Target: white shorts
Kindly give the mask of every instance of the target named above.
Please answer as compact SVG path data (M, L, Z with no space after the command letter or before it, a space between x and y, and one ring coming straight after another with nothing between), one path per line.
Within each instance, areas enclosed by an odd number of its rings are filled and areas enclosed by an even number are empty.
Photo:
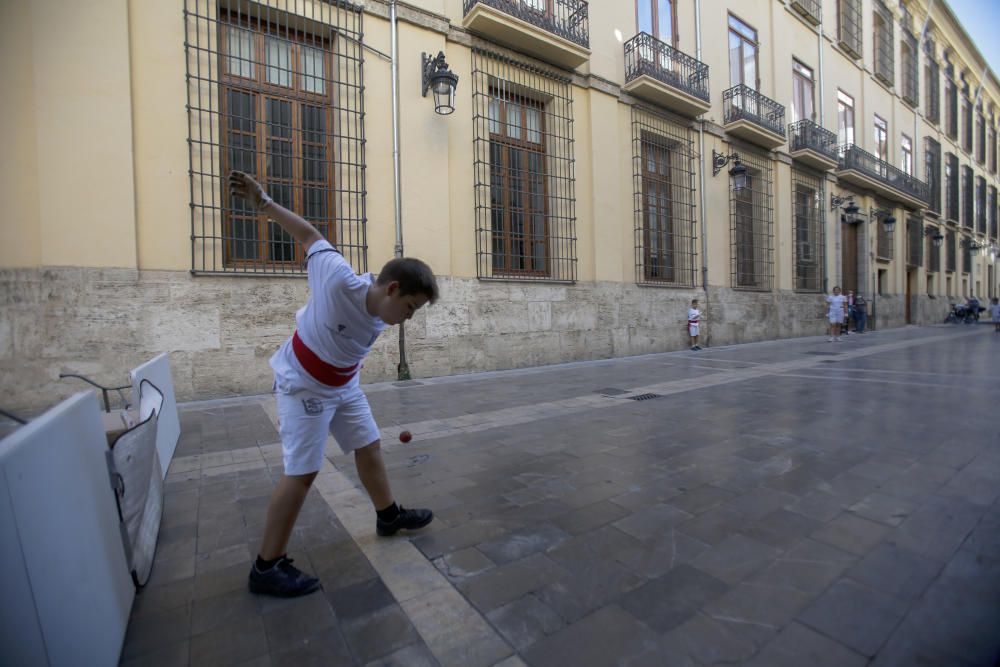
M843 322L844 316L842 312L831 312L828 314L829 324L839 324Z
M279 430L283 447L284 475L303 475L317 472L322 468L327 436L332 435L343 452L348 453L368 445L379 439L379 431L365 395L355 379L331 397L316 394L304 389L297 389L290 392L276 387L277 412L279 420Z
M689 324L689 335L694 337L699 335L699 324Z

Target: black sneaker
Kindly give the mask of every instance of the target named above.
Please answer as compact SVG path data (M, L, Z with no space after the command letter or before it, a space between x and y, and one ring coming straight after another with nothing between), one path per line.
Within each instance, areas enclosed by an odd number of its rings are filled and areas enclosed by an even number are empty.
M274 566L263 572L258 570L256 564L252 566L249 576L248 586L251 593L281 597L296 597L311 593L319 589L320 583L318 579L304 573L292 565L293 560L283 556Z
M423 527L429 524L433 519L433 513L427 509L406 509L400 506L397 518L391 522L387 522L377 519L376 529L379 536L392 536L401 529L410 530L415 530Z

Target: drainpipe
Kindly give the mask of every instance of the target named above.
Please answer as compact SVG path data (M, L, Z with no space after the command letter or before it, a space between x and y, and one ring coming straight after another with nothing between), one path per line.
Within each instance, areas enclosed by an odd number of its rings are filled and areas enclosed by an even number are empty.
M825 33L822 20L822 11L818 34L818 73L819 85L818 124L825 129L825 94L824 51ZM829 253L826 252L824 258L824 274L823 289L824 293L828 293L829 270L830 266ZM835 253L840 250L840 240L839 233L840 229L835 217ZM825 201L820 204L825 208L826 204ZM835 256L840 256L839 253Z
M698 132L699 138L699 150L701 165L699 171L699 219L701 234L701 261L702 287L705 294L705 312L709 309L708 275L707 258L708 247L707 238L706 203L705 186L705 159L704 120L699 122ZM702 61L701 1L700 0L695 0L696 46L696 59ZM711 344L711 325L708 325L706 333L706 343Z
M396 237L394 251L394 256L398 258L403 256L403 243L401 213L401 179L399 129L398 63L398 34L396 4L396 0L389 0L391 32L391 86L393 157L394 183L394 217ZM399 354L399 362L397 368L397 380L409 380L411 376L406 358L405 337L405 323L401 322L399 326L399 336L398 340Z

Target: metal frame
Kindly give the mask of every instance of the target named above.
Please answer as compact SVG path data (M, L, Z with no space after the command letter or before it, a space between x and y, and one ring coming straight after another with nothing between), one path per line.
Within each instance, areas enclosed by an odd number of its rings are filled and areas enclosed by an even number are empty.
M731 258L731 284L733 288L766 291L774 289L773 176L773 162L767 154L746 148L740 151L741 162L747 169L747 186L738 191L730 185L730 236Z
M825 218L822 204L825 198L824 179L821 175L799 168L791 168L792 197L794 290L801 292L824 292L826 283L825 258ZM812 205L802 206L799 196L805 189L812 192Z

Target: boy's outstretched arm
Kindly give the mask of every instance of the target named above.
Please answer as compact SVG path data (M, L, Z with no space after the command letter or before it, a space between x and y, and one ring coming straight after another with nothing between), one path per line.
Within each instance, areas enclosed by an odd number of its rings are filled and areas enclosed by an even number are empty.
M229 176L229 186L231 195L245 198L255 206L257 210L263 211L289 233L297 241L307 249L315 242L324 238L320 232L311 224L298 215L276 203L268 196L261 185L249 175L239 171L232 171Z

